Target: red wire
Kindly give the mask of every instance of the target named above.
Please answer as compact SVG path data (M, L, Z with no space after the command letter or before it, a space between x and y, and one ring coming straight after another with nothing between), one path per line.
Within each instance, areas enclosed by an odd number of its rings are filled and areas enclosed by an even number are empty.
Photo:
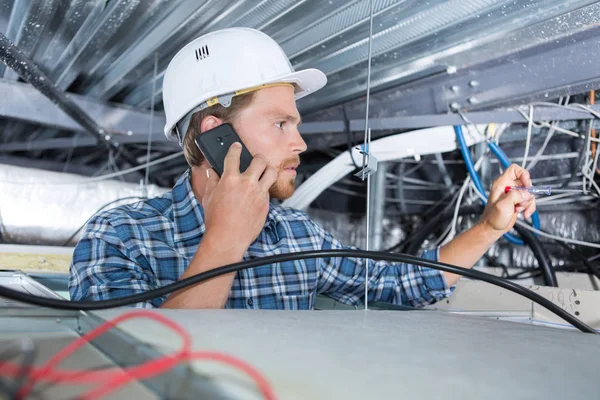
M265 378L258 371L248 364L234 357L216 352L191 352L191 340L187 332L179 325L160 314L144 310L138 310L129 312L103 324L74 341L57 353L44 365L38 368L32 367L27 370L30 376L26 383L17 394L17 398L22 398L28 395L38 381L43 380L57 383L86 384L94 383L98 386L83 395L83 399L96 399L113 392L135 380L146 379L160 374L182 362L197 360L209 360L216 361L229 365L242 371L255 381L260 391L266 399L272 400L276 397L271 387ZM139 317L152 319L172 329L181 336L183 344L181 350L173 354L160 357L137 366L122 369L118 368L111 368L98 371L64 370L55 369L57 365L84 345L121 323L131 319ZM0 361L0 374L16 377L22 372L22 367L13 363Z
M264 398L268 400L275 400L276 396L272 388L266 380L255 368L241 360L222 353L206 351L196 352L182 356L181 359L173 363L169 363L165 362L162 366L153 366L139 370L134 374L123 376L118 376L111 380L81 396L81 400L94 400L107 395L130 383L134 379L140 380L147 379L162 373L166 370L171 368L180 362L195 360L208 360L220 362L240 370L246 374L255 381Z
M119 324L135 318L149 318L169 327L178 333L183 341L182 351L189 352L191 348L191 340L188 334L180 325L158 313L151 312L147 310L135 310L124 314L106 322L72 342L53 356L50 360L35 373L31 375L17 394L17 399L26 397L31 391L37 380L46 375L52 372L57 365L80 348Z

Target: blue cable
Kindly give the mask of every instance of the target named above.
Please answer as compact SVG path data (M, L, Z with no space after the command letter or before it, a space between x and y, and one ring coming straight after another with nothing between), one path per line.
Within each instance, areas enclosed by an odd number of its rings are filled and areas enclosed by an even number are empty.
M475 169L475 167L466 143L461 126L454 126L455 131L459 147L469 174L477 190L486 200L482 200L485 206L487 198L480 178ZM511 164L505 153L494 143L490 141L488 143L490 149L495 155L505 169ZM525 243L519 238L509 233L504 234L504 236L509 242L519 245L525 245ZM536 229L539 229L539 217L536 210L535 217L532 215L533 222Z

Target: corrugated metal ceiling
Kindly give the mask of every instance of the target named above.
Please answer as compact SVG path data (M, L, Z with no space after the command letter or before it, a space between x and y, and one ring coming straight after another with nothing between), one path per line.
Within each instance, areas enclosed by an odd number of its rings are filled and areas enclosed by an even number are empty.
M322 69L328 76L330 85L305 108L314 109L360 95L361 83L366 77L368 35L369 1L323 0L186 0L180 1L158 0L3 0L0 4L0 30L48 73L60 88L102 99L116 101L138 107L149 107L150 91L152 86L154 53L159 52L158 86L160 91L163 73L170 59L182 46L193 38L212 30L233 26L243 26L261 29L279 42L297 68L312 67ZM542 1L472 0L431 1L411 0L374 0L375 19L373 45L373 88L394 85L424 71L439 72L459 62L458 56L468 59L472 49L533 25L565 14L595 2L583 0L546 0ZM540 28L539 33L502 43L489 58L546 40L552 34ZM6 79L17 79L15 73L0 66L0 73ZM568 24L568 30L577 29L573 24Z
M329 83L319 94L300 101L299 106L304 113L321 110L362 96L366 89L369 17L370 0L71 0L0 0L0 30L49 75L59 88L90 97L146 109L150 107L151 91L154 78L160 92L164 72L172 56L190 40L209 31L232 26L252 27L264 31L279 42L296 68L312 67L321 69L328 75ZM428 0L374 0L374 17L372 79L372 91L406 85L425 77L444 75L476 64L489 63L494 60L598 25L600 3L588 0ZM2 142L26 139L32 129L23 122L6 121L0 126ZM36 136L46 138L69 134L45 128L36 132ZM13 71L0 64L0 77L6 80L19 79ZM155 78L153 72L155 54L158 54L158 73ZM161 109L161 98L158 92L156 108Z

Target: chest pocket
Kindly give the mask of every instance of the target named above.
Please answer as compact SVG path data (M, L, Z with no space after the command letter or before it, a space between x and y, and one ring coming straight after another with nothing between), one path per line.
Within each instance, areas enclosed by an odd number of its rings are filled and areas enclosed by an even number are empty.
M309 292L311 293L296 295L277 295L278 308L286 310L310 310L314 309L315 297L315 292Z

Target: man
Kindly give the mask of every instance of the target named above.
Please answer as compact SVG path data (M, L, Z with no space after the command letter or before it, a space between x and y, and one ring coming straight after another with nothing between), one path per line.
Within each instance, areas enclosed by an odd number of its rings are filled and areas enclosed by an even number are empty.
M174 57L166 71L163 84L163 98L167 120L165 132L169 138L178 138L190 167L170 192L153 199L99 213L89 224L74 253L69 284L72 300L96 300L123 297L165 285L217 267L246 259L306 250L343 248L342 244L302 212L270 205L269 198L286 199L292 195L299 156L307 148L298 131L300 120L295 100L321 88L326 82L325 74L316 70L294 71L284 53L275 41L259 31L242 28L232 28L208 34L188 44ZM365 259L326 258L295 261L263 266L225 275L138 306L172 308L239 308L312 309L317 293L348 304L361 304L365 286ZM503 187L513 185L532 185L528 173L514 164L493 184L487 206L479 223L441 249L425 252L422 257L470 268L502 234L511 229L520 211L528 218L535 210L535 200L526 192L516 191L504 194ZM419 306L432 303L449 295L459 276L413 265L369 262L369 300ZM224 174L220 177L211 169L193 141L197 136L224 123L231 123L255 158L244 174L239 171L241 146L233 144L226 156Z

